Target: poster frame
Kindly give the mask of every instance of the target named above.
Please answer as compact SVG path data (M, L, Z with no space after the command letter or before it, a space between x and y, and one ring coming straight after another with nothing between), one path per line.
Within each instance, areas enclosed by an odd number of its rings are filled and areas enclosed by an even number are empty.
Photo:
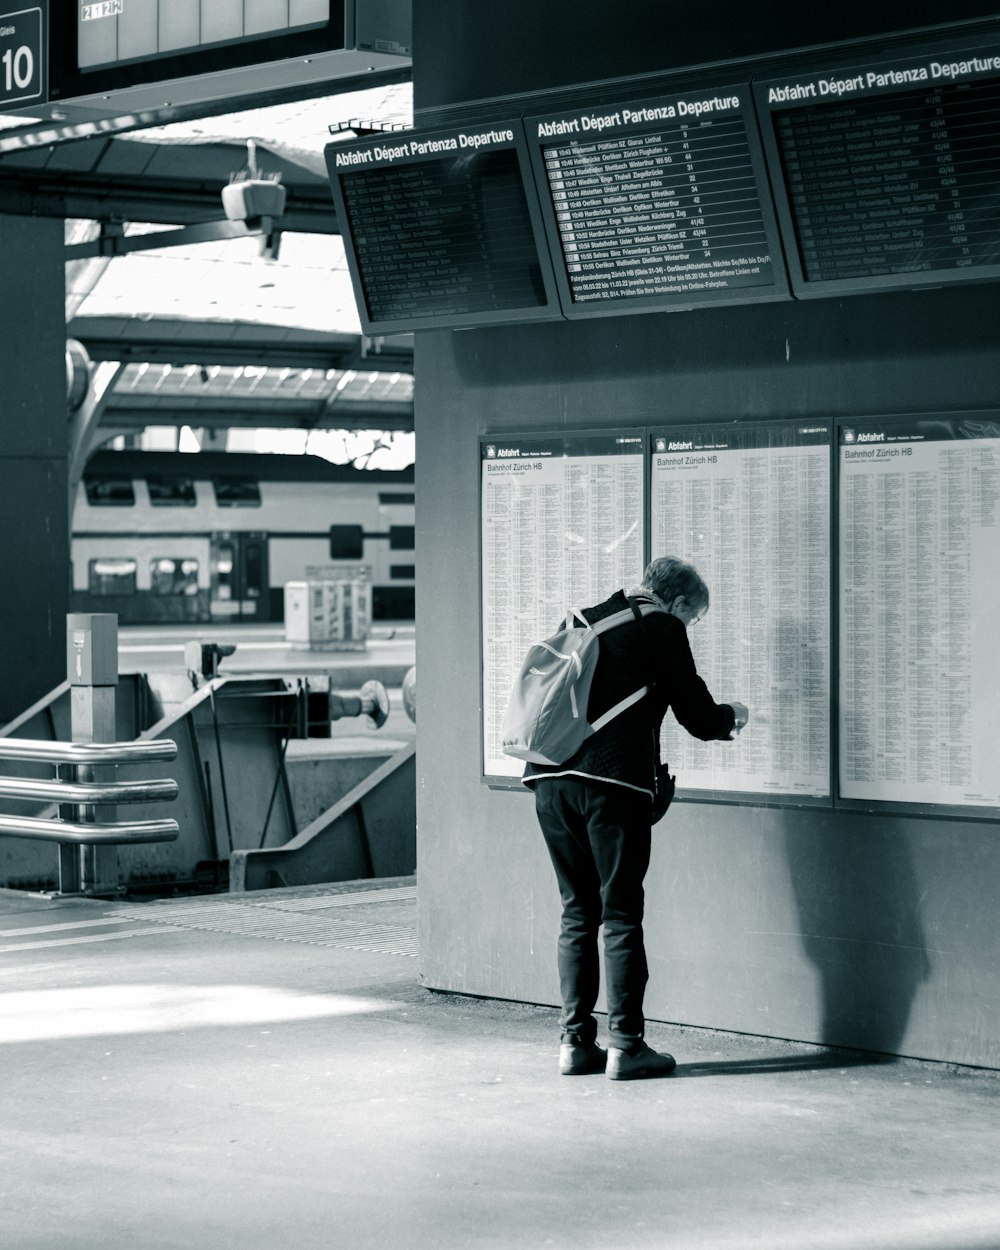
M1000 408L989 409L836 416L769 418L747 424L777 427L790 424L826 425L831 431L829 489L830 684L829 689L829 796L815 796L678 788L674 802L779 810L805 809L855 815L895 816L918 819L945 819L989 825L1000 821L1000 807L846 798L840 794L840 674L840 549L841 545L840 502L841 471L840 432L844 426L872 424L901 427L920 422L992 421L1000 424ZM477 561L479 568L477 614L480 665L478 723L479 779L490 789L531 794L518 777L502 777L485 773L484 709L485 655L484 639L482 546L483 532L482 487L483 446L490 441L552 440L626 435L643 437L644 565L652 558L652 439L665 431L732 425L716 419L613 428L544 429L533 431L486 430L477 440L479 505L477 521Z
M832 777L836 810L847 813L963 820L981 824L1000 821L1000 806L902 801L898 799L879 799L847 797L841 794L840 685L841 674L840 615L841 478L842 474L841 431L850 427L877 425L897 433L916 425L938 422L952 423L991 420L1000 426L1000 409L961 410L889 415L870 414L839 418L834 422L833 464L834 500L832 547L836 596L833 615L834 637L832 660L832 724L835 770Z
M486 772L485 711L486 649L485 644L483 543L484 531L483 502L483 480L484 449L487 445L500 441L511 443L536 441L541 442L615 438L622 437L637 440L640 445L643 500L642 531L642 564L644 568L649 558L649 522L650 510L648 505L649 459L647 431L643 426L587 428L575 427L571 429L548 427L538 430L482 432L477 440L478 505L477 516L477 543L478 589L477 608L479 667L478 740L479 781L492 789L531 793L521 780L521 775L510 777Z
M749 430L780 430L798 426L823 427L827 436L828 472L828 582L830 597L827 618L828 664L827 791L822 795L807 795L776 791L694 788L683 786L683 776L679 773L675 801L700 802L750 807L803 808L829 810L834 806L836 766L835 718L833 699L837 674L834 662L835 637L833 632L835 595L832 578L837 566L833 551L835 502L832 460L835 434L833 421L828 417L747 419L735 422L718 421L682 422L670 425L651 425L647 428L650 478L647 490L651 551L653 538L653 502L652 483L654 440L665 435L694 429L730 431L737 425ZM749 707L752 723L754 709Z

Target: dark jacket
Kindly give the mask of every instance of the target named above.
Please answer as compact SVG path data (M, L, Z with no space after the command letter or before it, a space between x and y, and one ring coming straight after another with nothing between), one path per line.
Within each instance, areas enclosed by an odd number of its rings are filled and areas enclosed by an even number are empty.
M648 695L591 736L573 756L561 765L527 764L522 781L530 786L545 777L572 775L626 786L654 796L661 724L668 707L688 733L704 741L730 738L736 717L731 705L716 704L696 669L683 621L664 611L658 611L608 631L599 638L599 656L590 693L587 715L591 722L642 685L653 686ZM582 613L591 624L629 607L625 591L618 591L607 600Z

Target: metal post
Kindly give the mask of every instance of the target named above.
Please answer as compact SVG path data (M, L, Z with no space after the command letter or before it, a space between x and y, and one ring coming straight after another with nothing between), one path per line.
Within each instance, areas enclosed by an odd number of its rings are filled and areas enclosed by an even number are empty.
M69 614L67 618L67 665L71 694L71 736L74 743L116 743L116 690L118 679L118 619L116 614ZM118 857L115 845L60 847L60 892L115 893L118 889ZM88 764L73 765L76 781L105 781L115 778L114 766ZM91 803L75 806L75 819L87 823L96 821L96 808ZM116 808L101 806L102 821L113 821L116 817Z

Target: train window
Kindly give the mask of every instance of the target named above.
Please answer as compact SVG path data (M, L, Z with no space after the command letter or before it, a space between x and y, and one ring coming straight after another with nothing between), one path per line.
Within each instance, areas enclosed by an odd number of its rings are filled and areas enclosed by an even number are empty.
M389 533L390 550L415 550L415 526L390 526Z
M84 478L84 482L88 503L94 507L111 506L135 506L135 495L133 482L129 479Z
M394 564L390 566L390 579L411 580L415 578L415 566L412 564L407 565L403 564Z
M165 596L176 595L192 596L197 594L198 560L191 558L181 558L159 557L150 561L150 586L152 594Z
M363 558L363 546L364 536L363 527L359 525L331 525L330 530L330 558L334 560L359 560Z
M216 602L233 599L233 581L236 558L236 551L233 542L213 538L211 555L212 599Z
M213 479L213 487L217 505L221 507L261 507L261 500L259 483L253 479L227 476Z
M264 587L264 570L263 545L261 541L254 541L244 540L244 586L246 599L261 598Z
M136 591L136 581L137 561L131 558L98 558L89 561L89 591L92 595L107 596L134 595Z
M190 479L176 479L159 476L149 476L146 480L151 504L155 507L196 506L196 497L194 482Z
M415 493L380 492L378 498L379 504L383 506L390 505L415 505Z

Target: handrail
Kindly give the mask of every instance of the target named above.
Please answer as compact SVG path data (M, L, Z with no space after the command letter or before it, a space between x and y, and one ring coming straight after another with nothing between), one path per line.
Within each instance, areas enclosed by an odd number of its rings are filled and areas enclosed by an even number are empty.
M100 825L49 819L0 815L0 833L21 837L83 846L175 841L179 835L178 821L170 819L123 822L110 822Z
M171 779L119 782L91 782L13 778L0 776L0 796L18 799L33 799L64 803L101 804L123 804L150 801L168 801L176 799L179 793L176 781Z
M167 739L108 744L55 742L43 740L0 738L0 759L27 760L60 764L116 764L157 760L171 760L177 757L178 749L174 741Z

